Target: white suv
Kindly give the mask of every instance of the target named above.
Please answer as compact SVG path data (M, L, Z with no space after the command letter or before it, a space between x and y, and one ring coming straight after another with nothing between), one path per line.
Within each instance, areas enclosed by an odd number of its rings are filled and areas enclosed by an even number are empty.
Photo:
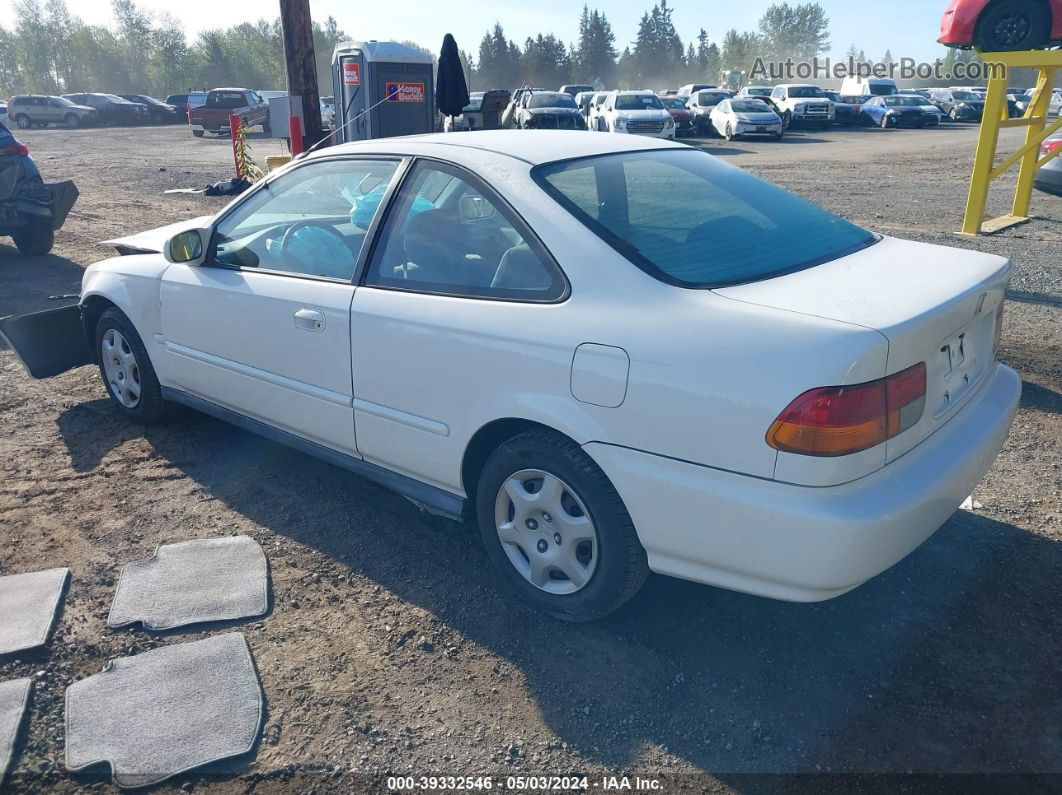
M650 91L629 90L609 92L597 115L595 130L605 132L615 132L645 135L658 138L674 139L676 135L675 123L669 111L664 108L658 96Z
M783 84L775 87L771 95L771 102L787 127L794 122L820 125L826 129L831 126L835 116L834 105L822 89L816 86L807 84Z

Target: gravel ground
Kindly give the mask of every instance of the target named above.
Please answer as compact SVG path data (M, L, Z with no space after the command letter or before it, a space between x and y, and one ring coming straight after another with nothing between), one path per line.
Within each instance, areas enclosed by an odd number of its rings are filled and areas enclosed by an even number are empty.
M53 639L44 651L0 661L0 678L37 677L30 719L19 740L21 754L8 786L15 791L109 789L101 775L63 773L63 692L71 682L100 671L108 659L207 634L107 630L105 620L121 563L150 556L159 543L244 532L260 541L270 560L274 603L266 619L239 625L253 648L269 707L262 740L252 757L230 766L180 777L159 788L242 792L325 791L384 786L386 772L428 775L587 774L592 782L623 773L660 777L676 788L712 791L778 791L823 786L889 790L907 784L880 774L990 773L1005 776L1062 775L1062 602L1062 212L1062 200L1038 194L1033 208L1042 218L988 239L957 238L976 130L951 126L925 131L850 130L792 133L783 144L707 141L705 148L885 234L1002 253L1016 262L1001 355L1026 381L1022 406L1007 447L975 495L982 509L957 513L929 542L893 569L844 597L817 605L784 604L659 577L619 613L592 625L563 626L528 611L497 588L473 530L425 515L396 495L337 469L190 411L148 430L125 423L108 405L96 373L87 367L41 383L26 379L10 351L0 351L0 574L69 565L73 580ZM20 132L49 179L75 177L82 193L51 257L25 258L0 245L0 315L50 308L78 289L82 268L105 255L95 241L218 210L224 201L162 192L228 177L228 142L192 139L184 128ZM996 788L1059 786L1062 779L1002 779ZM1006 212L1005 186L989 203L992 215ZM280 144L252 140L259 162ZM853 777L810 780L793 775L819 772ZM1004 146L1014 147L1017 131L1005 131Z

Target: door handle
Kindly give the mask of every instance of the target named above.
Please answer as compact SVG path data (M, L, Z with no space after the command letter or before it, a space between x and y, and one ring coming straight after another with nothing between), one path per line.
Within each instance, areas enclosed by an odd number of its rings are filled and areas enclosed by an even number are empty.
M294 324L296 328L314 332L322 332L325 327L325 316L323 312L313 309L304 308L297 310L294 314Z

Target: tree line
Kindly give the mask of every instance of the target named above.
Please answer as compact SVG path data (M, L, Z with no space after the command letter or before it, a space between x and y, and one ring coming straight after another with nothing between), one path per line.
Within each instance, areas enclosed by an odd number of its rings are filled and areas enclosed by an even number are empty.
M234 84L264 90L286 88L280 19L262 19L225 28L204 30L189 41L179 20L169 14L151 15L136 5L136 0L112 0L113 22L110 26L88 24L68 9L67 0L17 0L12 24L0 27L0 97L21 93L66 93L95 90L116 93L144 93L158 96ZM500 21L485 32L475 53L461 52L471 90L529 85L554 88L566 83L594 83L608 87L665 88L696 81L717 82L724 70L750 72L757 58L808 60L830 49L829 21L820 3L774 3L767 8L754 31L733 28L710 35L704 27L678 31L668 0L659 0L641 15L634 40L621 48L607 14L584 4L575 38L567 43L551 33L527 37L521 46L507 36ZM320 93L331 94L330 56L336 44L348 38L331 16L313 25ZM948 50L947 60L976 58L976 54ZM853 46L847 53L863 63L867 57ZM434 56L434 51L408 40L407 44Z

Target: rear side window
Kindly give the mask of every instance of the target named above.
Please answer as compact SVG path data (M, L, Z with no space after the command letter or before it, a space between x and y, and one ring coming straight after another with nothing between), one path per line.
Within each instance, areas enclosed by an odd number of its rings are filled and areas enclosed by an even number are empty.
M762 280L837 259L876 242L877 236L784 190L702 152L687 150L658 150L599 156L543 165L531 172L538 183L570 212L632 262L663 281L685 287L711 288Z

